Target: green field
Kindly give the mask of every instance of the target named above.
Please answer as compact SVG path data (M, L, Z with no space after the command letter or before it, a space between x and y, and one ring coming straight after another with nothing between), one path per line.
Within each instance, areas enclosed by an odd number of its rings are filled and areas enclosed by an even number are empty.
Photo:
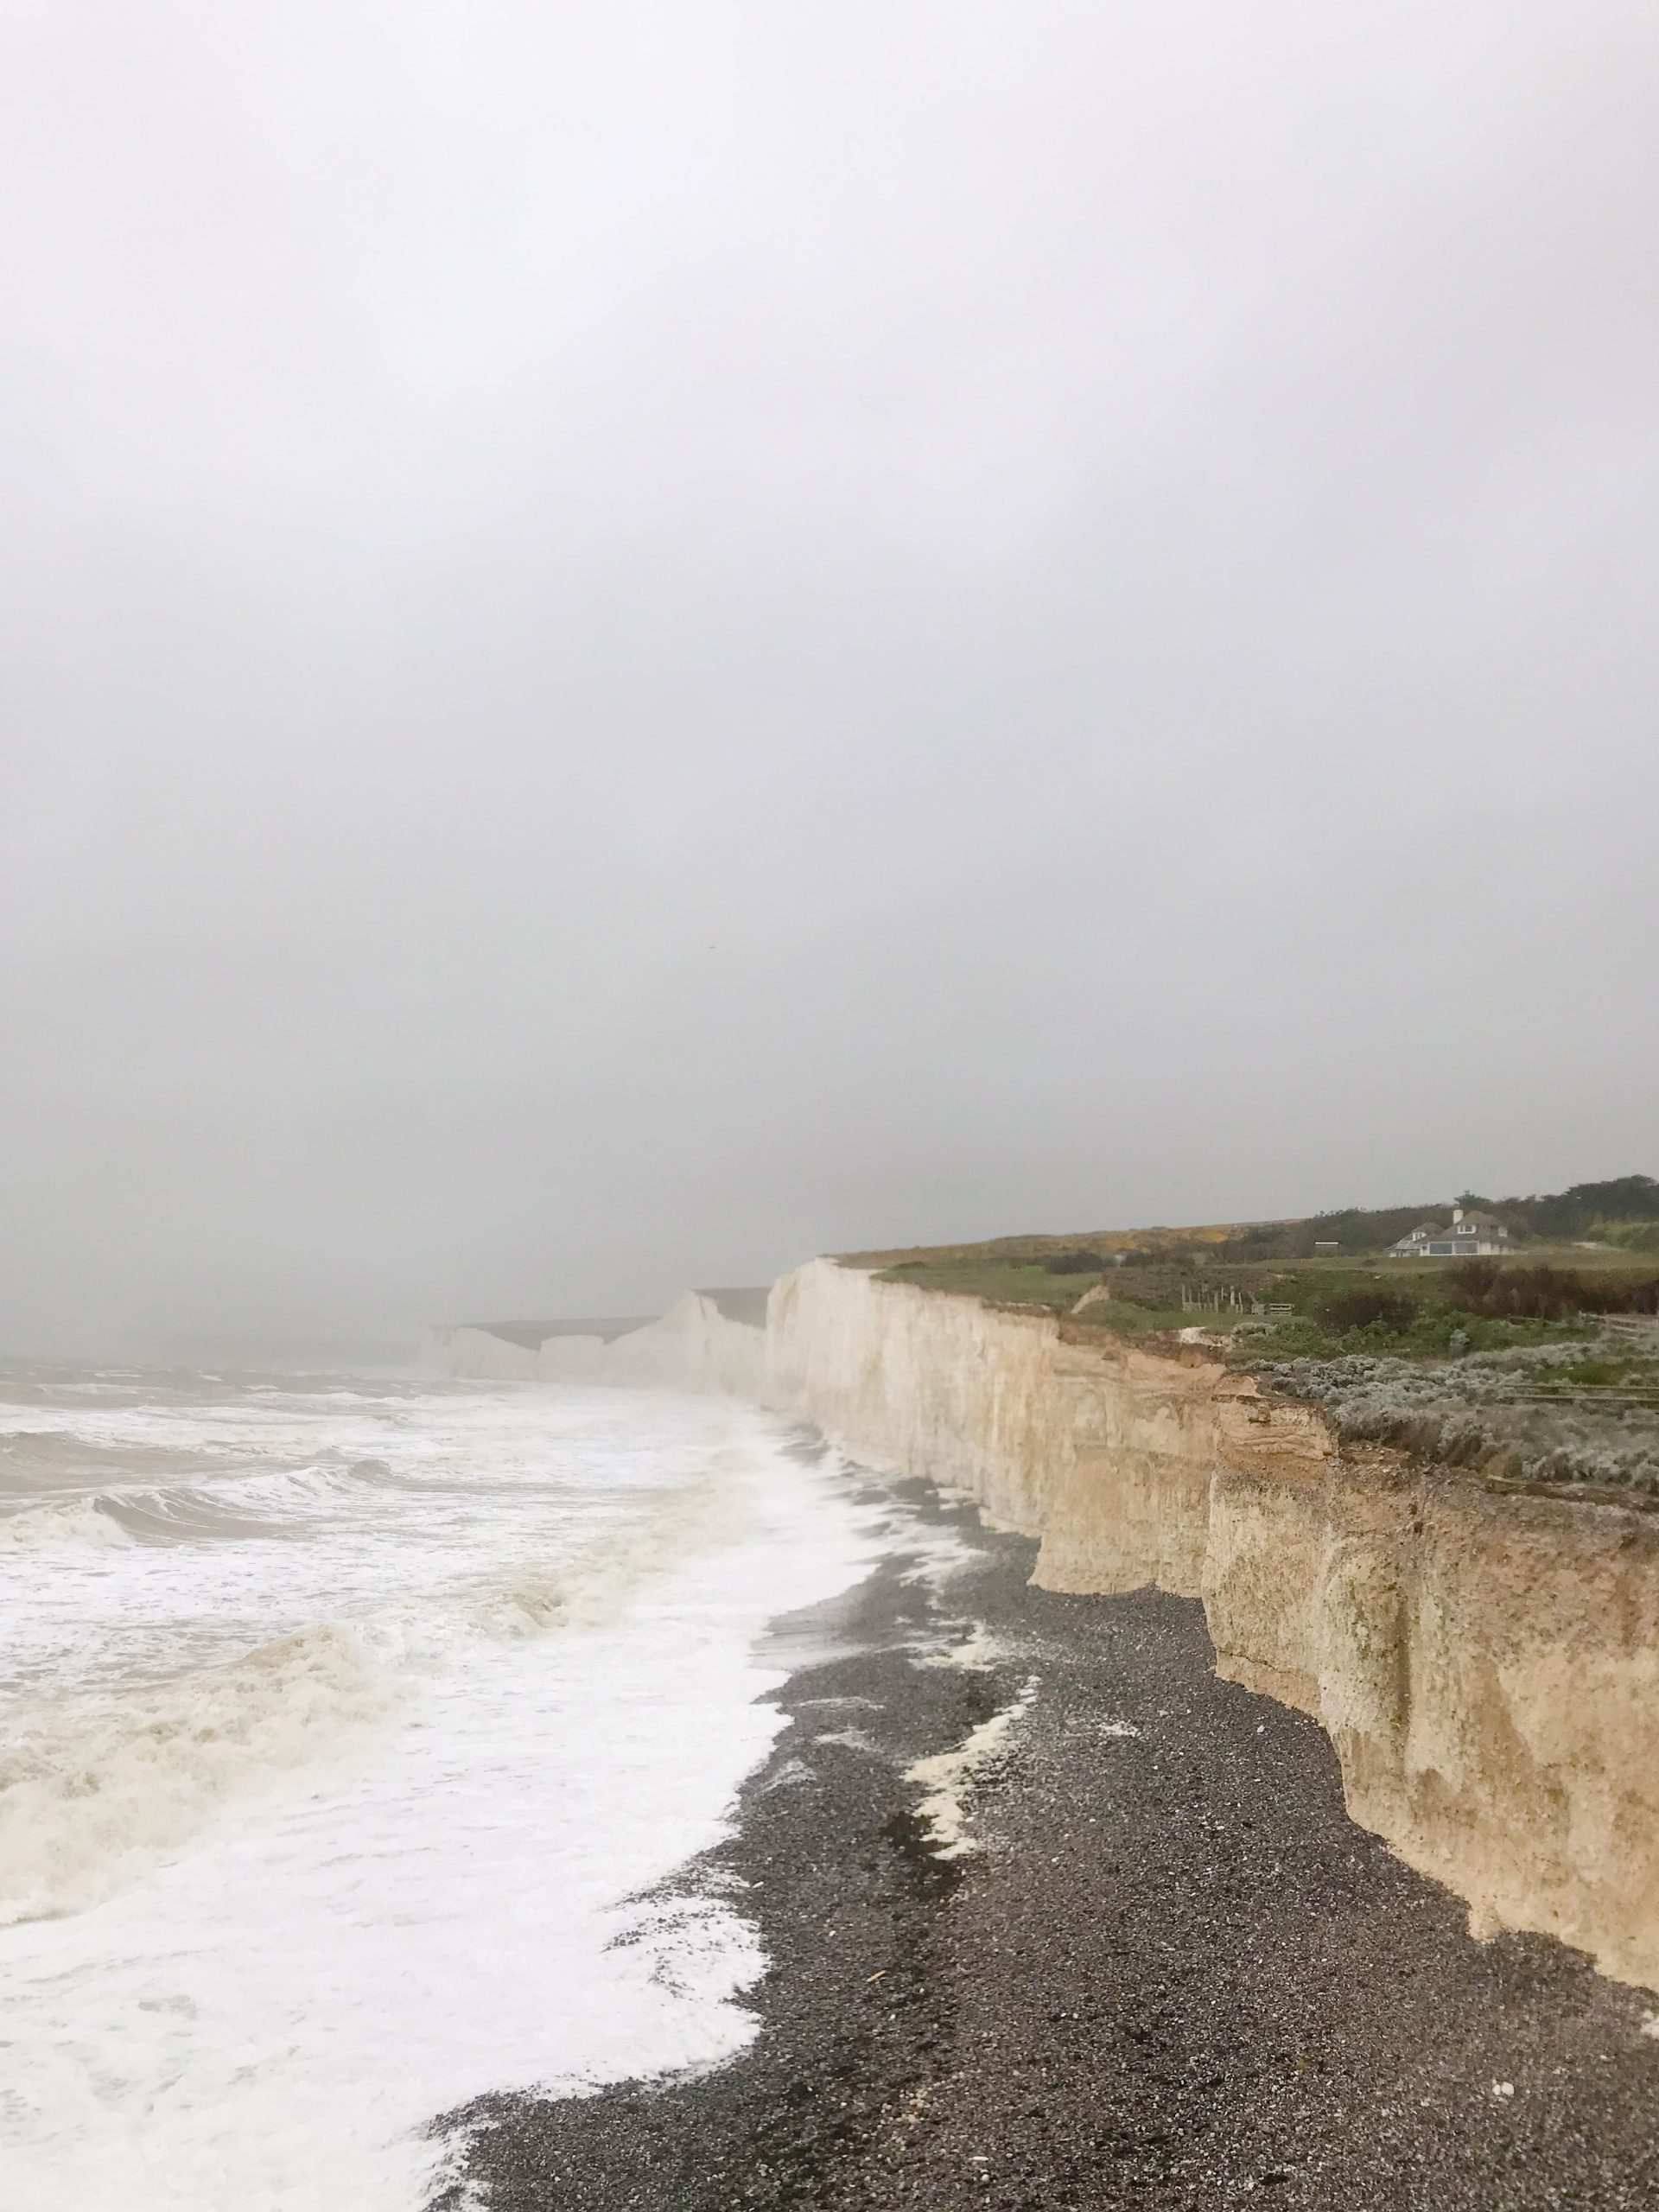
M1595 1334L1594 1319L1574 1317L1556 1320L1481 1319L1463 1311L1455 1300L1454 1262L1308 1260L1266 1265L1224 1264L1110 1268L1087 1272L1054 1272L1044 1260L1018 1261L955 1253L906 1259L880 1269L883 1279L982 1299L1002 1306L1040 1308L1071 1317L1071 1325L1139 1338L1198 1325L1265 1356L1340 1348L1363 1351L1387 1348L1417 1355L1450 1354L1453 1332L1461 1327L1471 1349L1566 1340ZM1528 1250L1524 1265L1547 1264L1588 1278L1646 1282L1656 1270L1645 1255L1543 1246ZM1406 1325L1372 1322L1358 1329L1329 1323L1326 1312L1341 1294L1379 1290L1412 1300L1419 1311ZM1098 1289L1109 1294L1075 1312L1081 1300ZM1289 1306L1289 1314L1269 1314L1271 1306Z

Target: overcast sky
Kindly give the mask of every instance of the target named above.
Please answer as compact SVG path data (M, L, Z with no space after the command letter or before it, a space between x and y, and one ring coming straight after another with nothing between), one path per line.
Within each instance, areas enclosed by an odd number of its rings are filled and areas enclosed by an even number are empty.
M0 29L0 1345L67 1345L173 1329L409 1334L428 1318L652 1310L684 1283L760 1281L812 1250L1048 1229L1256 1216L1659 1170L1659 18L1649 0L13 0Z

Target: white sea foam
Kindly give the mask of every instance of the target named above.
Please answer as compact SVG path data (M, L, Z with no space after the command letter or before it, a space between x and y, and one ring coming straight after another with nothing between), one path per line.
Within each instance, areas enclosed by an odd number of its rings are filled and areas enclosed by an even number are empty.
M664 1879L723 1834L734 1791L780 1725L756 1637L772 1614L830 1594L859 1572L869 1539L830 1476L792 1459L770 1423L738 1408L652 1395L423 1390L151 1389L143 1379L105 1382L94 1408L71 1380L28 1419L54 1435L32 1510L110 1519L116 1541L15 1542L0 1559L15 1671L0 1718L0 1891L13 1924L0 1930L0 2200L10 2212L417 2212L444 2152L428 2123L484 2091L535 2084L570 2087L715 2061L752 2032L741 1999L763 1964L739 1897L664 1895ZM185 1479L156 1480L168 1453Z
M973 1623L967 1635L955 1643L921 1656L917 1662L922 1666L986 1672L995 1666L1007 1653L1002 1641L992 1634L983 1623Z
M930 1848L937 1858L949 1859L976 1853L982 1846L969 1832L969 1815L973 1786L1004 1752L1008 1734L1029 1708L1038 1688L1035 1676L1027 1681L1020 1695L974 1729L957 1746L918 1761L906 1770L906 1777L925 1790L918 1809L928 1829Z
M349 1736L385 1719L396 1698L392 1680L347 1630L323 1624L274 1641L232 1664L195 1670L173 1681L125 1691L34 1700L13 1710L0 1746L0 1925L84 1910L173 1852L237 1798L275 1786L295 1770L340 1753Z
M479 1617L491 1629L507 1635L537 1634L556 1628L594 1628L611 1623L644 1585L716 1546L738 1540L743 1533L740 1491L718 1473L653 1495L648 1512L582 1546L571 1557L554 1566L486 1586Z

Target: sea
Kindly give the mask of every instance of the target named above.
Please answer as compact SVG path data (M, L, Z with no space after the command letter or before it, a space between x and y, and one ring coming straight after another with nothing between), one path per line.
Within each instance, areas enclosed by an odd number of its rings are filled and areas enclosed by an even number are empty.
M431 2123L486 2091L569 2090L720 2061L753 2032L745 1998L764 1964L741 1896L677 1874L730 1831L735 1794L781 1726L767 1695L787 1669L766 1625L856 1582L881 1539L836 1465L768 1416L732 1402L653 1392L431 1382L398 1376L8 1367L0 1383L0 2205L32 2212L420 2212L458 2147Z

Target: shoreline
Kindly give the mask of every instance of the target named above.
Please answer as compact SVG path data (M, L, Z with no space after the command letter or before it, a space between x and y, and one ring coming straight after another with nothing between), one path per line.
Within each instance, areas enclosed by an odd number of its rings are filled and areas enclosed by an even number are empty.
M1282 1370L1234 1366L1204 1343L1172 1344L1155 1332L1129 1341L1073 1322L1052 1302L1008 1305L970 1287L900 1280L823 1257L803 1262L760 1294L689 1292L658 1322L626 1338L626 1376L603 1354L588 1380L645 1380L742 1398L810 1423L855 1461L970 1494L995 1525L1041 1539L1034 1579L1054 1592L1115 1593L1150 1586L1203 1603L1219 1674L1316 1717L1338 1751L1350 1814L1413 1867L1463 1897L1478 1929L1539 1931L1592 1956L1601 1972L1659 2000L1659 1517L1643 1503L1641 1438L1607 1451L1630 1478L1629 1498L1578 1484L1522 1483L1480 1420L1370 1404L1374 1362L1286 1395ZM474 1357L454 1330L437 1364L451 1373ZM475 1330L480 1374L505 1349L532 1357Z
M1200 1605L1153 1590L1082 1597L1033 1588L1033 1541L993 1532L926 1484L857 1473L861 1496L899 1497L919 1523L957 1530L969 1556L940 1584L909 1576L903 1544L844 1596L774 1625L772 1647L794 1669L774 1695L791 1722L740 1795L734 1834L675 1885L739 1891L768 1961L748 1999L759 2031L737 2057L705 2072L563 2098L512 2093L482 2099L438 2123L467 2145L433 2212L721 2212L733 2206L867 2212L976 2205L1059 2212L1122 2201L1207 2208L1265 2190L1281 2207L1613 2212L1659 2196L1659 2042L1643 2031L1650 2002L1548 1937L1510 1934L1478 1944L1455 1896L1407 1868L1344 1813L1337 1756L1312 1719L1217 1676ZM922 1815L921 1761L945 1770L975 1731L1000 1734L967 1789L968 1852L943 1859ZM978 1636L979 1665L938 1663L938 1651ZM986 1728L1031 1688L1006 1732Z

